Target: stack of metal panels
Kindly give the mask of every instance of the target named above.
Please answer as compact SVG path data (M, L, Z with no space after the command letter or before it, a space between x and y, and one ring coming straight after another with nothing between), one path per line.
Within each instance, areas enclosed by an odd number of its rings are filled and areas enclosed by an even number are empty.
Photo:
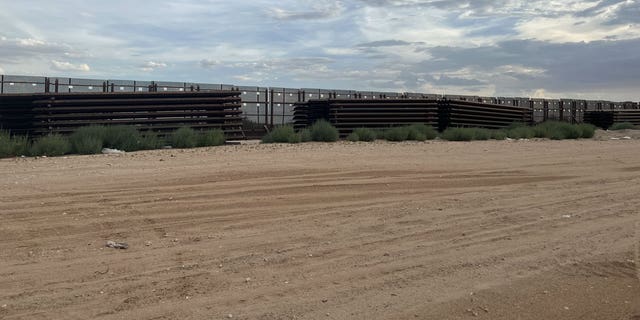
M451 100L446 102L441 109L440 117L447 117L446 121L447 127L477 127L495 129L504 128L515 122L519 123L530 124L532 121L532 116L531 109L512 106L491 104L476 102Z
M618 110L602 111L591 111L585 112L584 117L584 122L592 124L602 128L606 129L610 127L616 123L625 123L623 122L631 123L637 126L640 126L640 109L616 109Z
M66 93L22 94L0 95L0 126L19 134L40 135L54 133L68 134L80 127L92 125L132 125L141 130L151 130L159 132L172 131L180 127L187 126L196 129L218 128L223 130L229 138L242 137L242 124L239 91L225 90L214 90L203 92L155 92L133 93Z
M308 126L320 119L326 119L339 130L342 136L347 135L355 129L360 128L382 129L397 126L416 124L424 124L438 127L438 101L427 99L374 99L367 100L345 99L328 99L326 100L313 100L303 103L296 104L294 111L294 126L298 129Z

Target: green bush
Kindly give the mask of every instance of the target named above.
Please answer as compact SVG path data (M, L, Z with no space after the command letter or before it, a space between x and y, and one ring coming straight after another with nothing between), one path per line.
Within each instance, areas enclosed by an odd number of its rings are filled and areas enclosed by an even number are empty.
M381 139L379 140L385 139L386 135L386 129L374 129L372 130L375 135L375 139Z
M139 142L139 150L152 150L162 148L164 145L164 141L155 133L151 131L148 131L141 134Z
M24 136L11 136L9 132L4 131L0 131L0 157L9 157L16 156L29 155L30 147L30 143L28 137Z
M629 122L624 122L620 123L616 123L612 125L609 129L610 130L622 130L631 129L635 129L635 125Z
M441 135L442 140L455 141L469 141L473 140L474 136L474 132L473 128L447 128Z
M587 124L576 125L557 121L547 121L533 127L535 137L542 138L546 138L556 140L570 139L587 138L591 138L595 133L595 127Z
M579 124L578 127L581 133L581 138L593 138L593 137L595 134L597 127L593 125L589 124Z
M357 128L351 133L357 135L358 139L358 141L366 141L370 142L376 140L377 136L377 134L374 130L367 128Z
M385 139L389 141L406 141L409 137L410 131L408 127L394 127L387 130L386 129L385 135Z
M169 142L173 148L193 148L198 145L199 137L198 133L190 127L182 127L173 132L170 137Z
M289 125L282 125L284 126L279 126L275 128L265 136L261 139L263 143L293 143L297 143L294 141L300 142L301 138L295 131L293 127Z
M507 137L507 135L505 131L503 130L491 130L491 139L498 140L505 140Z
M124 125L118 125L114 126L110 126L106 127L106 131L105 136L103 142L104 147L116 149L126 151L135 151L140 149L139 143L140 145L141 136L139 132L136 127L132 126Z
M313 124L310 128L311 136L312 141L325 142L334 142L338 140L339 136L339 131L328 122L325 120L319 120Z
M198 147L213 146L219 146L224 144L226 140L225 138L224 131L220 129L215 129L211 130L207 130L200 133L198 141Z
M299 131L298 134L300 137L300 142L308 142L312 141L311 132L309 129L303 129Z
M491 130L486 129L482 128L472 128L473 134L473 140L488 140L491 138L492 134Z
M418 141L431 140L435 139L438 135L437 131L433 127L422 124L414 124L409 126L408 127L408 140L416 140Z
M506 133L507 137L514 139L530 139L536 137L536 132L532 127L524 126L516 126L506 130Z
M31 148L31 155L36 156L60 156L69 153L71 150L71 145L67 138L60 135L55 134L38 138L33 144Z
M346 140L354 142L360 141L360 137L359 134L354 131L355 132L353 132L347 136Z
M107 134L107 129L103 126L97 126L93 125L79 128L69 137L69 141L71 144L71 149L73 153L82 154L95 154L100 153L103 147L105 138Z

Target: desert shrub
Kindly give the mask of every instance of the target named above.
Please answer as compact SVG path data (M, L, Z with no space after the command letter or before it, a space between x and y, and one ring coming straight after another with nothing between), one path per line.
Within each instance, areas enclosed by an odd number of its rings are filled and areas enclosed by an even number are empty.
M596 126L589 124L581 124L577 125L581 133L581 138L593 138L593 137L595 134L596 130Z
M181 127L172 133L169 138L169 141L172 147L177 148L193 148L198 145L199 137L198 133L190 127Z
M394 127L385 131L385 139L389 141L406 141L409 137L410 131L408 127Z
M333 142L337 141L339 137L339 133L337 129L325 120L319 120L313 124L310 128L311 135L312 141L325 142Z
M372 130L375 135L375 139L381 139L379 140L385 139L386 133L386 129L382 129L378 128L379 129L372 129Z
M151 131L148 131L141 134L138 147L139 147L139 150L152 150L162 148L164 145L164 141L155 133Z
M79 128L68 138L71 145L71 152L79 154L93 154L100 153L103 147L105 138L107 134L107 129L103 126L92 126L88 126Z
M360 137L358 133L354 131L346 137L346 140L354 142L360 141Z
M309 129L303 129L299 131L298 134L300 137L300 142L307 142L312 141L311 132Z
M140 134L136 127L132 126L124 125L117 125L115 126L107 126L104 141L103 143L105 148L106 147L126 151L135 151L140 149L139 145L141 138Z
M609 130L622 130L631 129L635 129L635 125L629 122L623 122L621 123L616 123L609 127Z
M351 133L357 135L358 139L358 141L366 141L370 142L376 140L377 136L377 134L374 130L367 128L357 128ZM346 138L349 139L349 137Z
M472 128L473 136L473 140L488 140L490 139L492 134L490 130L482 128Z
M507 137L514 139L530 139L536 137L536 133L534 129L532 127L526 126L513 126L515 127L507 128L506 133Z
M581 137L582 133L578 126L567 123L557 123L554 127L552 134L550 138L555 140L572 139L577 139Z
M438 135L437 131L431 126L428 126L424 124L413 124L408 127L409 132L408 135L408 140L419 140L417 141L431 140L435 139Z
M505 131L503 130L491 130L491 137L489 138L496 140L505 140L507 137L507 135Z
M441 135L442 140L455 141L469 141L473 140L474 136L474 128L447 128Z
M261 139L263 143L293 143L290 141L295 141L300 140L301 137L297 134L292 126L288 125L282 125L284 126L279 126L275 128L265 136Z
M27 136L13 136L8 132L4 131L0 131L0 157L7 157L16 156L29 155L30 144L29 140Z
M71 150L71 145L67 138L63 136L56 134L41 137L36 140L31 147L30 153L34 156L60 156L69 153Z
M198 147L212 146L216 146L223 145L226 139L225 138L224 131L220 129L215 129L211 130L207 130L200 133L198 141Z

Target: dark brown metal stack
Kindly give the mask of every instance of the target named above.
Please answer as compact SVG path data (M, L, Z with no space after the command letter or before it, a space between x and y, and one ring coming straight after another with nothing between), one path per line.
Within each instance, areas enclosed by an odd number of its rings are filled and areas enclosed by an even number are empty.
M242 137L242 125L240 91L222 90L213 90L204 92L169 92L121 93L62 93L40 94L17 94L0 96L0 127L18 134L40 135L52 133L68 134L81 126L96 125L132 125L141 130L151 130L162 133L186 126L196 129L218 128L224 130L228 138Z
M449 100L445 100L441 102L441 110L440 117L445 119L440 119L440 123L445 123L447 127L477 127L493 129L504 128L515 122L519 123L528 124L532 123L532 113L531 109L512 106L483 103L470 101Z
M383 129L395 126L409 125L419 123L438 127L438 101L421 99L384 99L368 100L346 99L329 99L327 100L311 100L307 102L295 104L294 113L294 126L299 129L310 125L321 118L327 120L340 131L341 136L346 136L357 128Z
M601 111L591 111L585 112L584 117L584 121L602 128L607 129L616 123L631 123L636 126L640 126L640 109L617 109L619 110Z

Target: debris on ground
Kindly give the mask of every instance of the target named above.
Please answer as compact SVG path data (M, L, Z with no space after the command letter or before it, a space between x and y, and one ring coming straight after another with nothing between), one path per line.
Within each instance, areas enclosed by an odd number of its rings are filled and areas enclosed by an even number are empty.
M125 151L119 150L117 149L103 148L101 152L103 153L101 154L114 155L118 155L125 154Z
M128 249L129 245L127 243L121 242L117 242L109 240L106 244L106 247L117 249Z

